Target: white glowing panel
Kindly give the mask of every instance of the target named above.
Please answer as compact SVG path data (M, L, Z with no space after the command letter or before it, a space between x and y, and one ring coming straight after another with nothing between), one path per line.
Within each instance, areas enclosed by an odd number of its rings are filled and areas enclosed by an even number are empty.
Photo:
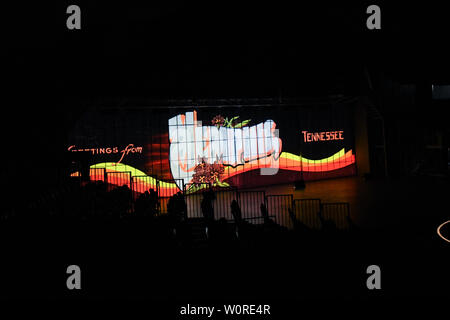
M277 159L281 152L281 141L275 134L276 123L271 119L253 126L241 128L234 128L211 126L202 126L201 122L197 120L197 113L194 111L178 115L169 119L169 130L170 152L169 159L171 171L174 179L182 179L185 185L191 182L195 168L203 157L208 163L221 162L225 165L237 166L244 164L244 162L252 161L272 155ZM181 187L179 182L176 183Z

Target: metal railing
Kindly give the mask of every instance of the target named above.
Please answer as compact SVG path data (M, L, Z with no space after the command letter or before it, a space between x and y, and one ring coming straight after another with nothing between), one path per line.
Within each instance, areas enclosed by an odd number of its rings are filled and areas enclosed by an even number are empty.
M235 190L226 190L222 191L215 192L215 199L213 203L215 219L218 220L222 218L228 220L233 220L233 216L231 210L231 204L233 200L237 201L238 197L238 192Z
M322 225L319 218L319 214L321 209L321 199L295 199L294 202L294 211L296 220L311 229L321 229Z
M293 229L293 223L289 216L289 210L293 210L293 194L287 194L285 195L270 195L266 196L266 205L269 215L273 217L276 223L289 229Z
M349 203L342 202L338 203L323 203L321 209L322 215L325 220L332 221L335 223L337 229L345 230L349 229L349 220L348 222L350 212Z
M108 185L108 190L111 190L119 186L127 186L131 191L131 172L106 172L106 182Z
M106 172L104 168L90 169L91 181L102 181L106 183L106 190L110 191L118 187L126 186L131 190L132 198L131 212L133 212L133 204L139 196L147 191L153 190L157 191L159 214L166 214L169 200L174 194L183 191L188 218L203 218L202 203L205 192L214 192L212 203L214 211L214 218L218 220L223 218L230 222L234 221L231 209L231 203L236 200L241 210L243 219L253 224L261 224L265 222L261 210L261 205L265 205L269 218L278 224L289 229L293 229L296 221L310 229L317 230L322 229L321 217L326 221L332 221L337 229L344 230L349 229L350 208L348 203L343 202L335 203L322 203L320 199L293 199L293 194L271 195L266 196L265 191L239 191L234 188L219 188L206 184L202 186L198 185L194 192L186 192L183 180L172 180L160 181L156 177L142 176L131 176L131 172ZM177 185L182 185L181 191Z
M139 196L147 191L154 190L158 195L160 194L159 189L159 185L157 182L157 180L152 177L148 176L133 176L131 182L131 189L133 193L133 197L135 201Z
M238 193L237 200L242 213L242 219L243 219L253 224L259 224L263 223L263 218L261 214L261 204L265 204L265 191L243 191Z
M107 178L106 175L106 170L103 168L90 168L89 172L89 176L91 181L101 181L105 182Z

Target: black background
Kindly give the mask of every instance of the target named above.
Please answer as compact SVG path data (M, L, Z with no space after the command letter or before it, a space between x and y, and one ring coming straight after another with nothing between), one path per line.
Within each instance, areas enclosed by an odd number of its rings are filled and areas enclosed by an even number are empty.
M292 2L245 2L239 1L215 2L208 1L135 4L124 2L117 4L101 1L76 1L82 10L82 30L70 32L65 26L67 1L59 1L49 5L38 3L14 3L2 5L2 86L4 93L1 132L3 153L1 163L2 183L8 187L4 193L6 206L19 202L21 192L33 191L54 184L64 163L64 150L67 145L67 135L83 112L93 101L129 104L130 98L142 106L150 99L175 99L280 97L324 98L334 94L357 95L368 91L363 68L380 71L399 82L423 85L449 82L448 35L450 18L443 3L402 1L378 2L382 11L382 30L368 31L365 26L367 2L344 4L336 1L314 3ZM362 305L371 309L393 307L403 314L414 307L434 311L426 305L432 301L436 307L449 288L438 286L448 273L443 265L430 267L432 256L421 256L415 259L422 262L415 268L396 264L396 252L385 256L384 264L394 266L387 278L393 283L402 275L400 282L405 283L416 277L422 291L409 303L404 302L409 293L407 289L398 289L386 299L376 294L362 295ZM60 267L69 263L70 257L56 265L35 267L46 276L29 277L29 266L46 257L36 253L29 259L23 257L6 266L2 273L11 279L15 297L32 288L30 297L52 296L54 292L64 291L65 276ZM367 256L361 266L320 267L317 272L323 274L322 285L331 279L337 279L329 291L336 293L347 277L340 279L335 276L341 270L353 275L353 280L341 297L349 311L345 298L365 289L354 283L364 275L357 275L373 256ZM316 311L327 309L319 302L307 306L283 300L284 312ZM94 258L89 265L98 279L109 265L95 264ZM398 117L410 112L417 121L422 120L417 110L402 110ZM4 245L14 252L14 238ZM177 302L164 300L160 307L167 304L173 307ZM289 283L289 274L285 274L281 283ZM32 182L23 190L23 180ZM435 121L443 121L442 112ZM60 244L59 251L64 252L64 245ZM108 283L108 279L100 279L100 283ZM352 299L354 308L359 304ZM43 286L47 294L41 295Z

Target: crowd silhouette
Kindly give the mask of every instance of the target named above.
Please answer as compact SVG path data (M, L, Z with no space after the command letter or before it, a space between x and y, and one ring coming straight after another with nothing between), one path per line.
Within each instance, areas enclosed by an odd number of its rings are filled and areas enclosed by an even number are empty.
M289 218L293 226L291 230L278 224L269 213L266 204L260 203L260 217L245 217L237 200L231 200L229 207L232 217L215 219L214 204L217 196L212 189L203 189L200 206L202 217L188 217L188 209L184 193L179 192L170 197L167 202L167 210L163 213L161 200L156 190L150 189L142 193L134 193L125 185L117 187L113 187L101 181L93 181L82 184L72 184L61 189L35 199L22 208L20 214L10 214L2 215L2 220L15 219L66 221L81 221L101 223L105 221L119 225L126 223L130 226L134 225L139 232L163 235L179 245L188 246L241 242L247 244L274 242L291 234L306 236L311 234L312 230L298 220L294 212L289 208ZM337 231L336 225L332 221L326 220L318 211L318 216L322 225L323 232L331 234ZM348 216L350 227L357 229Z

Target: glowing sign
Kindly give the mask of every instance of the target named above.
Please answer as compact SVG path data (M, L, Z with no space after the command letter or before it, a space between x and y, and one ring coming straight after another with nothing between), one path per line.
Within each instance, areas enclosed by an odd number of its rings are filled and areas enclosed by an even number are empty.
M184 115L178 115L169 119L169 130L170 152L169 159L171 171L174 179L183 179L185 184L190 183L194 175L194 171L199 164L203 161L207 163L219 163L228 166L235 167L264 158L269 158L273 168L277 167L278 161L281 151L281 139L277 138L276 125L273 120L268 120L253 126L249 126L241 128L233 127L226 127L218 125L212 126L202 126L201 122L197 120L197 116L195 111L188 112Z
M304 142L322 141L343 140L345 140L344 139L343 135L344 131L335 131L317 132L313 133L306 131L302 131L304 138Z
M67 151L76 152L91 152L92 155L107 154L116 154L120 152L121 156L118 162L117 160L117 163L119 163L123 160L124 156L128 155L130 153L138 153L142 154L143 147L135 147L134 144L128 144L125 148L119 151L119 147L94 148L78 148L77 149L75 145L70 146Z

